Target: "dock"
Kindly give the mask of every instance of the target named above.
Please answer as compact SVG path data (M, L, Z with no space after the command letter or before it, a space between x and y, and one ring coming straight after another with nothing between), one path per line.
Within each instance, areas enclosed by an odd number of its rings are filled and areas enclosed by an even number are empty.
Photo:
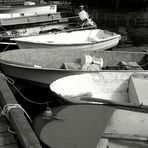
M31 126L30 122L25 115L25 114L22 107L20 107L15 98L10 88L7 83L7 79L4 75L0 73L0 111L1 115L0 116L0 147L3 148L42 148L42 147ZM6 115L5 117L2 113L2 111L6 110Z

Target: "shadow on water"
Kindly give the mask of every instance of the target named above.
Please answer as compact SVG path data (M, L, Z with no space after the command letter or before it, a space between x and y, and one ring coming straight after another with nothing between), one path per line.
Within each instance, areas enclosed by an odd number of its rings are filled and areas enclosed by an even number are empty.
M19 92L14 89L14 88L10 86L11 89L17 101L27 112L32 119L37 115L42 112L45 111L48 106L52 108L53 107L61 105L62 103L57 100L56 96L53 95L48 88L43 88L35 86L35 87L30 86L22 87L18 87Z

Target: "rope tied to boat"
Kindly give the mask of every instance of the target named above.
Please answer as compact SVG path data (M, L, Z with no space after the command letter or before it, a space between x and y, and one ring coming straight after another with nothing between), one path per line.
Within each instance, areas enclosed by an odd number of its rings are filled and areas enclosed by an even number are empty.
M32 121L30 117L26 111L22 108L20 104L8 104L4 106L1 112L2 115L7 117L7 118L10 122L10 110L13 109L21 109L25 114L31 123L32 123Z
M11 78L6 76L2 73L0 73L0 76L8 82L8 83L13 84L14 84L14 80Z
M30 117L26 111L22 108L20 104L8 104L4 106L2 112L1 110L1 115L2 115L6 116L8 120L10 120L9 113L11 109L18 108L22 110L25 114L31 123L32 123L32 121ZM3 79L5 79L8 83L12 84L13 87L16 88L14 85L14 80L9 77L5 76L2 72L0 75Z
M10 84L11 84L14 89L26 100L31 103L39 105L43 105L47 104L48 106L48 104L53 102L54 101L43 102L39 102L33 101L24 96L20 91L21 90L17 90L19 89L14 85L14 80L12 78L8 77L1 73L0 76L1 76Z

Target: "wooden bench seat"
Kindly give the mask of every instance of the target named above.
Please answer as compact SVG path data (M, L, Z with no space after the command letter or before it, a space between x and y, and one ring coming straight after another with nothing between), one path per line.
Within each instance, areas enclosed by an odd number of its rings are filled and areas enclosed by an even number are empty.
M139 74L137 75L131 76L129 84L129 99L131 103L141 104L142 102L144 105L148 105L148 75L144 74Z

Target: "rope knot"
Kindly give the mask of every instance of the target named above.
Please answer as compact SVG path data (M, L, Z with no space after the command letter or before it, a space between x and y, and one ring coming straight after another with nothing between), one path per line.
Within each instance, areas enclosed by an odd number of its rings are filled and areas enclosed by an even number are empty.
M10 120L10 110L15 108L16 109L17 108L22 110L28 118L32 124L32 121L28 114L27 113L21 106L20 104L8 104L4 106L2 112L1 113L2 115L7 117L8 120Z
M10 115L9 114L11 109L16 108L20 108L21 110L21 105L17 104L8 104L4 106L2 111L1 114L7 117L8 120L9 118Z

